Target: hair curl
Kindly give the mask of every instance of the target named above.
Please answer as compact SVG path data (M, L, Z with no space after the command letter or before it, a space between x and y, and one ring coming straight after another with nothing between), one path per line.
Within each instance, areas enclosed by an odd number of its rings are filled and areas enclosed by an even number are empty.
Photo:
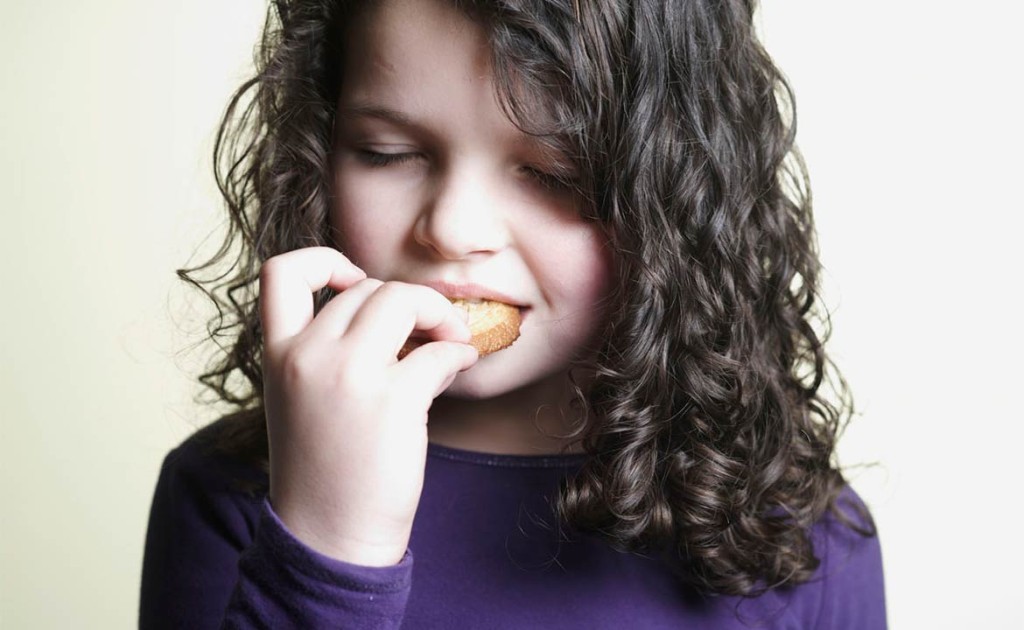
M616 298L598 359L583 366L596 376L587 391L575 388L581 419L570 434L590 455L577 475L564 481L555 510L574 531L595 535L624 552L672 551L686 563L680 575L702 591L746 596L808 580L818 565L809 537L810 528L829 511L864 536L874 533L869 514L860 511L860 526L841 512L837 500L845 482L835 462L835 441L854 409L847 385L824 350L831 323L819 300L818 257L806 170L794 144L795 118L792 90L754 35L755 0L452 0L486 27L491 41L496 88L511 121L575 156L581 173L577 188L593 218L604 227L616 254ZM219 310L207 330L223 352L198 380L235 409L225 416L219 448L267 470L267 440L262 400L261 333L256 290L262 261L295 248L332 244L328 223L331 139L346 21L361 2L349 0L276 0L271 6L255 60L256 74L236 90L220 123L214 150L214 173L231 218L221 249L201 266L178 270L179 277L202 291ZM202 281L193 273L214 268L225 259L233 264L225 273ZM317 311L334 295L326 288L316 295ZM831 403L820 389L830 383L839 395ZM236 371L245 379L240 389L228 383ZM255 94L239 115L243 98Z

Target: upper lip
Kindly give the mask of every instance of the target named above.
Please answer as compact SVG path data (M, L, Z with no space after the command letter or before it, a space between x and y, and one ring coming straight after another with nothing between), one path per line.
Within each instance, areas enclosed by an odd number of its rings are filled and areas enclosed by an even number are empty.
M449 298L478 299L484 299L502 302L522 308L526 306L523 302L501 291L476 283L442 280L427 280L418 283L432 288Z

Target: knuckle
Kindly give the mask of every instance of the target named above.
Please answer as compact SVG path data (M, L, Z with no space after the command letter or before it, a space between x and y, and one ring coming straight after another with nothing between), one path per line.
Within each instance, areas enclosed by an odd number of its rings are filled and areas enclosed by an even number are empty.
M287 349L281 357L280 368L283 380L288 383L292 383L304 381L310 378L318 371L316 358L312 353L305 351L299 346L295 345Z
M381 300L396 301L406 301L408 294L408 289L409 285L398 281L388 281L383 283L377 290Z
M387 281L377 290L382 293L382 299L393 300L409 305L415 305L435 307L450 307L451 303L440 293L432 288L400 281Z
M393 281L387 281L382 283L382 289L392 293L398 293L406 291L407 284L400 281Z
M259 276L261 283L272 276L277 276L280 272L279 268L284 264L281 259L281 254L268 259L261 264Z
M333 391L345 391L356 392L365 389L368 377L367 372L357 361L348 360L350 353L341 352L328 361L318 352L292 347L283 355L280 366L281 378L286 385L293 387L303 383L307 384L317 382L328 387Z
M456 344L440 341L428 345L424 348L426 357L433 365L434 369L442 369L446 368L457 360L459 353Z
M374 290L379 290L385 283L384 281L374 278L366 278L359 281L353 286L368 287Z

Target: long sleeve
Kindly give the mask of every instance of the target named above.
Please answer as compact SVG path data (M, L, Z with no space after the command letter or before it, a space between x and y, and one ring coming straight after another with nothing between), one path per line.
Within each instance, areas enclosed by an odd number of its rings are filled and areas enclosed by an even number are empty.
M338 561L315 552L293 536L278 519L264 495L250 495L234 489L229 480L243 475L253 479L256 472L201 453L194 443L187 442L165 457L152 502L143 563L139 620L140 628L399 628L404 614L412 582L412 554L408 551L399 564L389 567L366 567Z
M389 567L366 567L341 561L322 555L297 540L279 520L268 502L264 500L256 541L241 555L239 580L232 596L225 620L224 628L354 628L372 630L388 630L400 627L411 588L413 555L407 550L400 563Z

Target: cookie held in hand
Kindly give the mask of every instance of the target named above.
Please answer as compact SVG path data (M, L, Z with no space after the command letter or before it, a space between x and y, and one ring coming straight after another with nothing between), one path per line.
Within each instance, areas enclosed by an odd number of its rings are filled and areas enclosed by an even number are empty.
M470 344L474 346L482 357L506 348L518 339L520 333L521 315L517 307L501 302L486 300L471 300L459 298L450 298L451 303L469 312L468 324L472 335ZM399 351L397 359L402 359L415 348L428 342L428 340L410 338Z

